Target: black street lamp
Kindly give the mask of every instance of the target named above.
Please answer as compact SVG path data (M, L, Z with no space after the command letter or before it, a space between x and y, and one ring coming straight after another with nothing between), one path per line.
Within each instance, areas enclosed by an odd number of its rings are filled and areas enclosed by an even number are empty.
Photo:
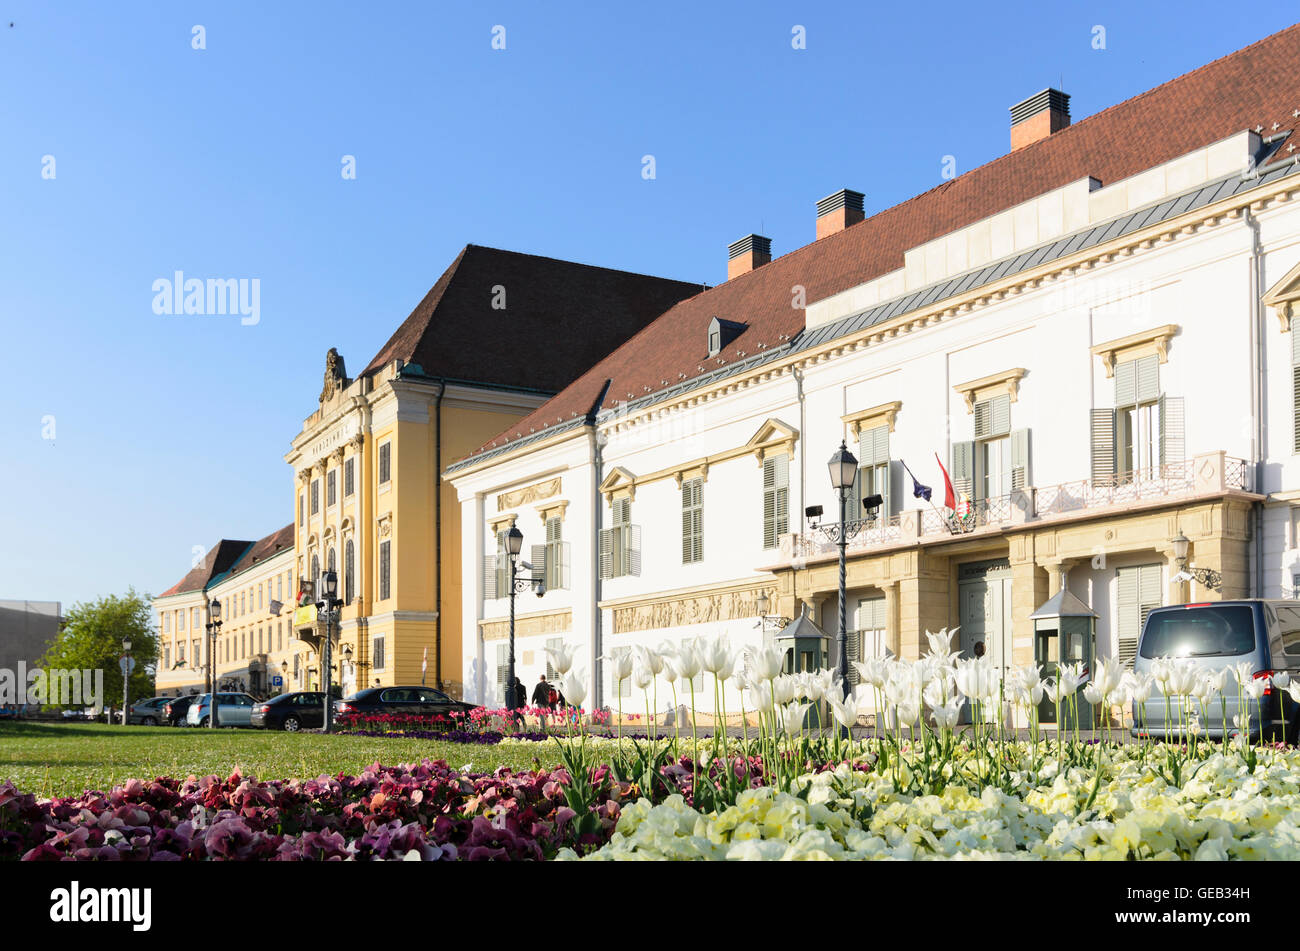
M822 533L838 547L838 620L836 641L838 654L837 667L842 683L843 695L846 699L849 694L847 643L846 553L848 542L872 522L872 511L883 504L883 497L877 494L862 499L869 516L864 519L848 520L848 498L857 475L858 461L848 449L844 441L827 463L832 486L837 492L839 503L839 522L827 524L813 523L813 527ZM821 506L812 506L805 512L808 517L821 517Z
M216 645L222 623L221 619L222 607L221 602L214 598L211 602L209 608L209 621L206 626L207 632L209 636L207 672L207 687L210 703L209 727L213 729L218 728L218 706L216 700L217 687L215 669Z
M123 705L122 722L124 726L128 725L129 705L129 678L132 667L130 653L132 642L129 636L124 638L122 643L123 655L121 666L124 681L123 688Z
M334 632L337 627L342 600L338 596L338 576L335 570L327 570L321 573L319 589L323 598L317 602L318 613L323 614L325 623L325 632L321 654L321 674L324 687L324 732L329 734L332 730L331 661L330 657Z
M519 558L522 548L524 536L513 522L506 537L507 553L510 564L509 595L510 602L508 664L506 691L506 708L513 711L519 707L515 687L515 629L516 595L533 587L537 589L538 598L545 594L545 578L534 573L533 566L523 563L530 573L525 576L519 575L518 570L520 566Z
M287 693L288 682L287 677L289 667L287 660L283 660L280 666L281 672L281 693Z
M1222 584L1222 578L1221 573L1213 569L1206 568L1188 567L1188 552L1190 541L1179 529L1178 535L1171 539L1171 543L1175 560L1181 570L1174 580L1193 580L1213 590L1218 590Z

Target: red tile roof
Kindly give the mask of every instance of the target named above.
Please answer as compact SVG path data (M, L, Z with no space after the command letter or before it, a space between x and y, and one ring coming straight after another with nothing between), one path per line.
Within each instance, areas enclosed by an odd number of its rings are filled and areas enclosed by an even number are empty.
M240 540L222 539L206 553L203 559L178 582L158 596L163 597L200 590L216 580L242 572L268 557L286 548L292 548L294 543L294 527L292 523L255 542Z
M778 346L804 329L804 311L791 306L794 285L806 288L806 301L816 301L904 267L904 251L1089 175L1108 185L1247 129L1261 127L1266 135L1296 127L1293 111L1300 107L1300 73L1278 72L1277 63L1300 62L1300 25L1296 25L1124 102L1083 119L1035 143L1005 155L911 199L679 303L594 366L563 391L476 452L481 453L587 412L607 378L613 381L602 407L607 409L717 368L722 364L707 357L706 328L712 316L748 324L748 329L723 350L719 357L729 363L765 347Z
M370 374L395 359L420 365L426 375L556 393L674 303L703 289L700 285L468 244L363 371ZM505 309L492 306L499 286L504 292Z

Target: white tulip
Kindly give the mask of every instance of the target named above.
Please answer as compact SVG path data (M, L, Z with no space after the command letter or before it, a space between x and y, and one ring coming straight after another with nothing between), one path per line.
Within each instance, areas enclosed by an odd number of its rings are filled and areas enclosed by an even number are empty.
M771 681L782 673L785 660L785 652L778 647L774 646L752 648L746 652L748 663L756 681Z
M833 697L827 699L833 715L838 722L847 729L852 728L857 722L859 715L859 709L856 699L851 695L847 698L841 699Z
M641 691L645 691L653 681L654 675L652 671L638 660L634 665L633 673L632 677L634 685Z
M1291 680L1286 689L1293 702L1300 703L1300 679L1295 680Z
M802 731L805 715L810 705L806 703L792 703L778 706L776 711L780 729L787 734L794 734Z
M631 652L625 651L604 656L600 658L609 665L609 672L614 683L618 684L631 677L634 664Z
M714 638L701 641L699 652L704 670L717 676L721 680L727 679L731 674L734 664L734 654L725 637L720 635Z
M561 642L558 646L544 648L552 667L561 678L570 671L573 665L576 650L574 646Z
M566 699L571 706L580 707L587 694L585 679L577 670L569 672L563 679L563 691Z
M932 712L937 728L951 730L956 726L960 715L961 707L961 702L955 699L950 702L933 707Z
M1280 690L1287 689L1291 681L1291 678L1288 672L1279 670L1274 672L1271 676L1272 683Z
M678 653L675 665L679 676L684 680L691 680L701 672L703 666L701 658L693 643L684 643Z

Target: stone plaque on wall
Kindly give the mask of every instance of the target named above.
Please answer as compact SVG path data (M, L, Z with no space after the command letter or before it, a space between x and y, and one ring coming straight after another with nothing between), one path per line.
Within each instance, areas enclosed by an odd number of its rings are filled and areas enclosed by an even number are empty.
M556 478L502 494L498 496L498 511L503 511L543 500L558 495L561 490L561 478Z
M699 624L745 618L757 618L757 589L704 593L680 598L613 608L614 634L654 629ZM769 597L775 597L775 590L768 589Z

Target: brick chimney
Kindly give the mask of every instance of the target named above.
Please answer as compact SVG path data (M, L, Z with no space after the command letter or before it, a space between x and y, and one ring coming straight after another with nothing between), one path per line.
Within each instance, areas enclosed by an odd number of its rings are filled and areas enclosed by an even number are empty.
M754 234L750 234L729 245L728 280L749 272L771 261L770 238Z
M819 240L828 235L836 233L864 219L864 194L848 189L841 189L817 202L816 238Z
M1069 102L1070 96L1056 89L1048 88L1011 107L1011 121L1010 144L1013 151L1038 141L1070 125Z

